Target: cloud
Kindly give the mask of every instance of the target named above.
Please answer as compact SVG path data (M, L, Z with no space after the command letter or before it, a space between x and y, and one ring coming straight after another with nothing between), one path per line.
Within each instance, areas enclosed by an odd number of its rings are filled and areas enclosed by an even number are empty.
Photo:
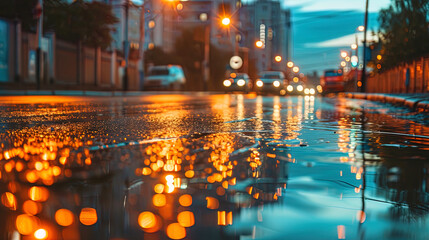
M356 37L357 37L359 45L361 45L364 38L364 34L362 33L357 33L355 34L351 34L336 38L325 41L314 43L307 43L306 42L305 47L312 48L320 48L341 47L350 47L351 45L352 44L356 42ZM376 36L373 36L369 33L367 33L367 42L371 41L376 40Z
M290 7L294 8L299 6L300 11L305 12L319 11L332 10L352 10L365 11L365 0L355 0L351 1L351 0L346 1L342 0L309 0L305 1L299 0L284 0L283 2L286 7ZM370 1L369 8L369 12L378 12L381 8L385 8L390 4L391 0L378 0L376 1Z

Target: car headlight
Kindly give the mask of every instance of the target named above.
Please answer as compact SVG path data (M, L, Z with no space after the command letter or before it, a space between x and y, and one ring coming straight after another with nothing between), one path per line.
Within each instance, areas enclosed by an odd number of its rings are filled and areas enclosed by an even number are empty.
M238 80L237 85L241 87L245 85L245 81L243 79L239 79L241 80Z
M279 87L280 86L280 82L278 81L274 81L273 84L274 87Z
M310 94L313 95L315 94L315 89L313 88L310 89Z
M302 90L303 92L303 86L302 85L298 85L297 87L297 91L301 92Z
M226 87L230 87L232 83L231 82L230 80L224 80L223 85Z
M263 82L259 80L259 81L256 82L256 85L259 87L261 87L265 84Z
M310 91L307 87L306 89L305 87L304 92L307 96L308 95Z
M287 87L287 91L292 92L294 88L292 87L294 86L290 85L288 86Z

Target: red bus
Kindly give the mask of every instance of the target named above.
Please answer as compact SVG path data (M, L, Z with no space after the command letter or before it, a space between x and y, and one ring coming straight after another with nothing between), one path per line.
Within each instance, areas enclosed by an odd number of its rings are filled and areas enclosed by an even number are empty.
M323 92L324 93L329 93L340 92L344 91L344 77L343 72L340 68L339 70L326 70L320 80L320 85L322 86Z

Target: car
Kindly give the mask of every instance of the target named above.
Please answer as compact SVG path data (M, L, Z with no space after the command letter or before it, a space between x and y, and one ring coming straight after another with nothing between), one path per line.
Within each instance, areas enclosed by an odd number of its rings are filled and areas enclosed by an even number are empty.
M149 69L148 77L146 77L143 85L145 90L183 90L186 79L182 67L178 65L161 65L159 66L154 66Z
M289 81L289 82L286 88L288 94L291 95L304 95L305 84L301 81Z
M343 71L340 69L335 69L331 70L326 70L320 80L320 86L321 84L323 90L323 94L343 92L345 84L344 79Z
M285 90L286 82L285 77L283 72L279 71L264 71L259 74L260 77L256 80L255 89L257 93L272 93L276 94L285 95L286 93L286 88Z
M231 92L236 91L248 93L252 88L252 83L249 77L246 73L231 73L229 78L224 80L223 83L224 88L226 92Z
M314 95L316 94L316 90L312 87L311 86L307 86L304 82L300 81L290 81L287 86L286 89L288 94L291 95Z

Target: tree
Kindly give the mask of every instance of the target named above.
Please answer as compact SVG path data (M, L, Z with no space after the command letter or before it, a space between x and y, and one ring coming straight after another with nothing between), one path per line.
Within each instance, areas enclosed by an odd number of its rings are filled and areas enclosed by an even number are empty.
M186 88L189 90L203 90L204 86L203 77L203 67L202 63L204 59L204 27L197 27L192 29L183 30L181 36L176 40L174 50L172 53L166 53L160 48L156 47L145 52L145 63L148 64L159 65L176 64L182 66L187 79ZM219 90L225 74L225 69L233 52L228 52L217 48L213 45L210 45L210 78L208 84L209 90Z
M82 0L77 0L70 4L62 0L44 0L44 31L54 31L58 38L68 41L75 42L81 41L85 45L95 47L107 48L110 44L112 40L111 33L113 29L111 26L119 21L113 14L111 5L99 2L85 2ZM20 20L24 31L36 32L36 28L37 20L33 18L33 11L39 0L7 0L5 1L0 1L0 17L2 17L14 20L16 19Z
M429 0L392 0L390 7L381 10L379 20L381 29L380 32L382 38L384 55L382 64L385 69L391 68L401 64L429 54L429 31L428 18Z
M205 37L204 39L205 29L203 25L189 30L184 30L180 38L175 42L175 53L181 64L184 68L189 78L189 82L188 87L192 90L200 90L204 89L203 74L204 66L203 68ZM215 90L219 88L224 77L226 67L233 52L229 52L216 48L214 45L210 44L210 57L209 62L210 74L207 86L209 90Z
M6 1L0 1L0 17L13 20L17 19L21 21L22 27L24 31L36 31L36 26L37 20L33 18L33 10L39 0L8 0Z
M75 42L81 41L84 45L92 47L100 47L104 49L109 46L112 40L111 33L113 29L112 25L118 22L118 19L113 15L111 6L100 2L85 2L82 0L78 0L69 5L60 0L45 0L45 12L47 16L45 19L46 28L49 28L55 31L58 37L65 40Z

